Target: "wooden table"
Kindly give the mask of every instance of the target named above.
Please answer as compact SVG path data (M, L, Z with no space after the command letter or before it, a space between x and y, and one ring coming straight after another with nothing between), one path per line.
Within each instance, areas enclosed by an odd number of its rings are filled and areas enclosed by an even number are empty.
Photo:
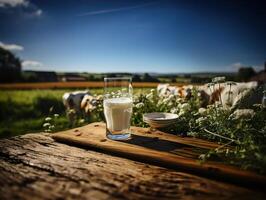
M8 139L0 140L0 199L111 199L265 199L266 195L263 190L245 186L214 180L182 169L163 167L156 164L148 164L143 160L125 158L125 156L104 151L101 147L91 148L80 148L74 142L72 145L54 141L49 133L40 133L36 134L28 134ZM90 125L69 131L77 136L93 127L103 126L101 123ZM150 135L151 139L155 134L171 138L174 136L162 133L148 133L148 129L135 128ZM176 137L181 141L193 143L194 139ZM143 142L144 148L149 149ZM153 138L160 140L160 136Z

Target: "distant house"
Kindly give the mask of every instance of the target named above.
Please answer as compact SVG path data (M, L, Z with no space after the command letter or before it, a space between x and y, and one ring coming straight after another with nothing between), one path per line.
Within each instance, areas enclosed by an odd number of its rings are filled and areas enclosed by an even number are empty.
M58 81L57 74L55 72L51 71L23 71L26 73L31 73L35 75L37 82L56 82Z
M87 78L79 75L80 74L68 73L70 74L66 74L58 75L58 80L64 82L78 82L87 81Z

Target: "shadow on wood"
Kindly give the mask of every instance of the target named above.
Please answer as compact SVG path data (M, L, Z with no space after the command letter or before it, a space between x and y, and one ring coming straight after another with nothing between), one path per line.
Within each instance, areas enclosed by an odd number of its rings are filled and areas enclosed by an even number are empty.
M156 131L157 132L150 132L144 128L132 127L134 134L134 139L122 142L106 139L105 134L105 125L102 123L93 123L86 126L75 129L53 134L52 137L57 141L89 149L91 149L113 155L124 157L130 159L181 171L179 170L216 179L258 189L264 189L266 184L266 177L247 171L241 170L235 167L216 162L207 162L203 164L199 163L195 157L199 155L197 152L199 147L204 150L219 146L219 145L206 141L200 140L193 138L180 138L180 137Z

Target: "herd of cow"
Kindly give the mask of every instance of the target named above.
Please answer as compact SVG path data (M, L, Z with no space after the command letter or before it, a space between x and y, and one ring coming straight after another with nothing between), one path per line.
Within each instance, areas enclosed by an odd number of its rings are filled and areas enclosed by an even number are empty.
M255 104L261 103L263 95L263 85L260 85L256 82L243 82L239 83L233 82L229 82L225 83L221 83L214 85L207 84L198 86L188 85L180 87L172 86L168 84L159 84L157 88L158 95L162 96L177 95L182 98L189 99L192 97L192 92L194 88L202 103L201 107L207 107L207 105L213 104L216 102L220 102L224 107L228 107L233 108L237 106L239 108L248 108Z
M208 105L213 104L218 101L221 102L224 107L228 107L249 108L254 104L261 103L262 98L263 94L263 85L260 85L256 82L249 82L241 83L230 82L226 83L222 83L218 85L211 85L207 84L199 86L188 85L180 87L176 86L171 86L168 84L158 84L157 89L157 95L162 96L176 95L182 98L186 99L190 99L194 90L200 98L202 103L202 107L206 107ZM84 113L88 114L97 106L100 101L99 96L93 96L88 90L83 91L78 91L65 93L63 96L63 103L67 110L74 110L75 113Z

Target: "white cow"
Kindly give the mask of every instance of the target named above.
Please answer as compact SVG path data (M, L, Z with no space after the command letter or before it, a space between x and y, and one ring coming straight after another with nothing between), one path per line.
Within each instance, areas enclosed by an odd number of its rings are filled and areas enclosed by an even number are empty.
M230 91L230 86L226 85L224 89L221 93L221 97L223 104L224 107L234 107L238 106L243 107L248 107L256 103L260 103L262 96L260 89L257 82L247 82L245 83L236 83L236 85L232 85Z
M260 102L262 97L262 93L261 88L259 88L257 82L249 82L245 83L237 83L231 84L231 86L227 83L221 83L219 88L218 84L214 87L210 87L206 84L201 86L195 86L189 85L181 87L173 86L168 85L170 84L158 84L157 91L159 96L167 96L171 94L178 95L183 98L189 99L192 95L192 91L193 87L198 90L198 95L201 99L202 103L202 107L206 107L207 105L212 104L218 101L222 101L223 107L249 107L254 104Z
M237 83L231 84L231 86L227 83L221 83L219 88L217 85L213 88L214 87L208 87L207 84L202 86L200 86L197 88L202 99L204 102L204 100L208 102L208 104L212 104L216 102L217 101L221 101L224 107L234 107L240 104L244 100L242 99L246 99L249 94L254 95L253 100L250 101L250 104L254 103L252 104L258 103L258 99L260 95L261 94L255 93L250 93L258 88L258 83L256 82L244 82L242 83Z
M182 86L183 87L175 86L171 86L168 84L159 84L157 87L157 92L159 96L167 96L172 95L179 96L187 98L187 97L191 96L193 86L192 85Z
M163 96L167 95L167 89L169 86L169 84L158 84L157 89L157 93L159 96Z
M80 105L81 109L87 114L91 114L89 113L96 108L96 106L100 104L102 99L103 99L103 96L102 95L94 96L87 94L86 94L83 98Z
M81 110L81 106L80 108L81 102L82 100L85 95L91 95L89 91L87 90L83 91L78 91L65 93L62 97L64 106L65 106L67 110L71 110L72 109L77 113L79 113Z

